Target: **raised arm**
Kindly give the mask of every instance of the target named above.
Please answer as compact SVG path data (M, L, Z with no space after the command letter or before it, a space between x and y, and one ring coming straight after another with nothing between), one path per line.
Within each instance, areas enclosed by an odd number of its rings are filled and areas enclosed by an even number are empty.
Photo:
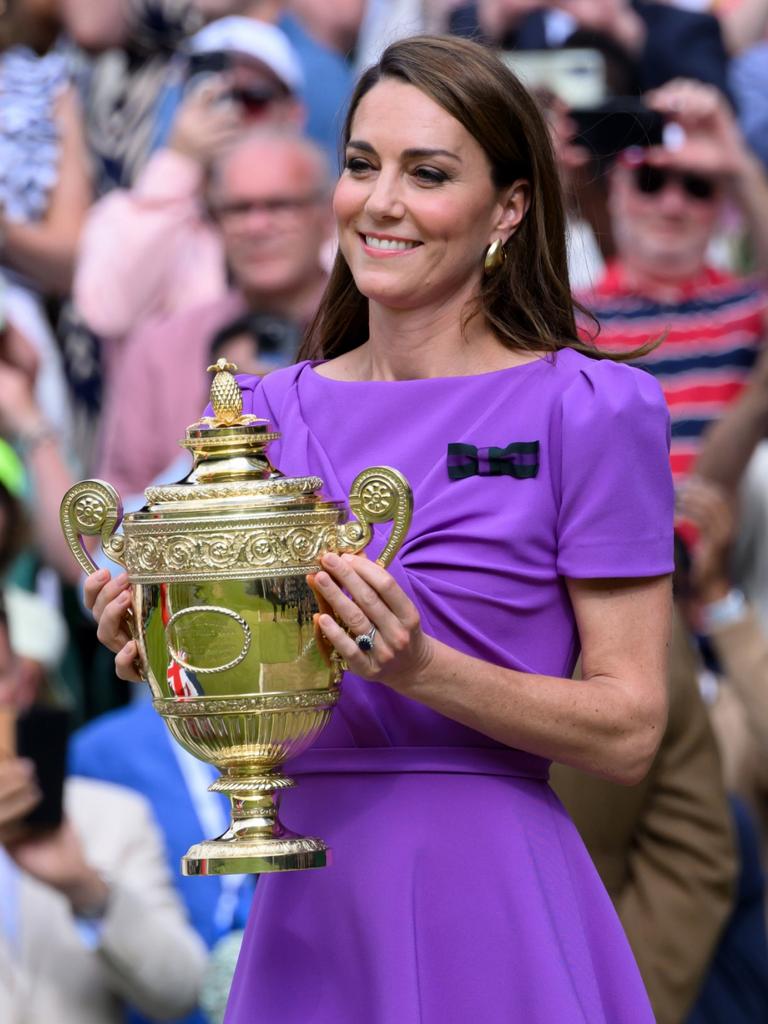
M131 6L130 0L99 0L98 4L90 0L61 0L61 15L68 34L77 45L87 51L98 52L122 45L128 37L131 24L130 10Z
M154 153L131 190L116 190L99 200L92 208L85 224L74 283L74 300L89 327L99 335L121 339L151 317L176 312L178 301L201 303L218 296L225 288L224 258L217 231L205 218L204 195L207 171L212 158L234 140L241 121L231 108L217 103L226 82L207 84L189 95L178 112L168 146ZM192 263L196 273L194 294L184 296L179 275L188 272Z

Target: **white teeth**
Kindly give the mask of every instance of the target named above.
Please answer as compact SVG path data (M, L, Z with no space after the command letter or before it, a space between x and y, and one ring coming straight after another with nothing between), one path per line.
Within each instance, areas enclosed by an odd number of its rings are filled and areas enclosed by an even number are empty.
M373 236L365 235L365 242L368 247L383 250L405 250L415 248L419 243L405 240L385 239L378 238Z

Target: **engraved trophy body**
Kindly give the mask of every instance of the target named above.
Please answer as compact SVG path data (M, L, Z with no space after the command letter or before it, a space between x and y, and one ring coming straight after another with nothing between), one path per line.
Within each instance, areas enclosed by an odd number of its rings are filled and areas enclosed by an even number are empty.
M233 809L230 827L222 836L195 844L181 861L187 875L277 871L325 866L328 850L322 838L297 836L284 827L278 816L279 792L295 783L280 770L284 761L306 750L324 727L340 694L341 663L326 664L315 644L313 618L317 606L305 576L319 570L319 558L328 551L361 551L371 538L373 522L393 521L392 533L378 561L385 566L400 547L410 522L413 501L407 481L394 469L378 466L359 473L350 491L351 520L343 504L323 499L319 477L287 478L272 466L265 452L268 443L280 436L270 432L265 421L242 415L242 398L229 363L219 359L211 392L214 416L190 427L181 444L193 453L194 468L182 483L147 488L145 508L123 517L119 496L110 484L92 479L72 486L61 503L61 522L70 548L86 573L96 569L83 544L83 536L98 536L107 556L125 566L130 579L132 628L137 641L141 673L149 682L155 707L177 741L193 755L216 766L222 773L210 788L228 795Z

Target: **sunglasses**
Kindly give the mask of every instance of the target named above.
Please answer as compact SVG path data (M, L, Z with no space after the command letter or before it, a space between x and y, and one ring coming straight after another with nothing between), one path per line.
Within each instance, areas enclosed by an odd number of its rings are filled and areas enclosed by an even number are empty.
M717 183L712 179L695 173L671 171L646 164L641 164L633 168L634 181L636 189L646 195L655 195L659 193L671 182L677 182L687 196L692 199L704 202L712 200L718 191Z
M241 88L234 87L228 94L229 98L240 105L246 114L257 114L263 112L267 107L276 102L283 99L288 95L286 90L282 90L277 87L263 86L259 87Z

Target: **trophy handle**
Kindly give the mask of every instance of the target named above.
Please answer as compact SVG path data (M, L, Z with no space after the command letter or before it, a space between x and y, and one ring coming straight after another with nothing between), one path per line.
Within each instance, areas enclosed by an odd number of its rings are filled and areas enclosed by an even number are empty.
M86 480L73 485L64 495L60 508L60 522L69 547L81 567L89 575L98 570L83 543L83 536L100 536L102 549L109 558L125 566L124 555L125 539L123 535L114 533L123 518L122 503L117 492L110 484L100 480Z
M361 551L371 540L373 523L392 521L393 525L389 539L376 562L386 568L400 548L411 522L413 510L413 496L409 483L399 471L390 467L371 467L361 472L353 482L349 498L350 509L356 518L342 525L339 531L340 549L354 553Z

